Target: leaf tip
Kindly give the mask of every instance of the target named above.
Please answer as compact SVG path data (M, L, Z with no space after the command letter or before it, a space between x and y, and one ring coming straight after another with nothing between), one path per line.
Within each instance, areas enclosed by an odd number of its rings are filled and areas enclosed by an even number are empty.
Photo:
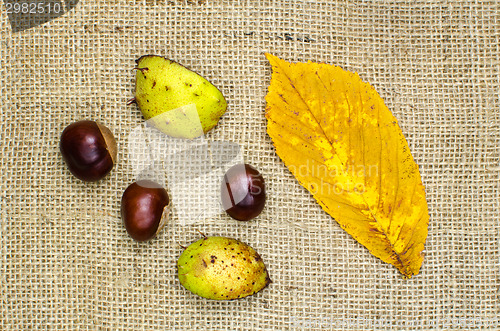
M266 52L267 53L264 53L267 59L271 65L273 67L277 67L279 66L279 62L285 62L285 61L274 55Z
M269 53L265 52L264 54L268 61L270 62L275 58L277 57Z

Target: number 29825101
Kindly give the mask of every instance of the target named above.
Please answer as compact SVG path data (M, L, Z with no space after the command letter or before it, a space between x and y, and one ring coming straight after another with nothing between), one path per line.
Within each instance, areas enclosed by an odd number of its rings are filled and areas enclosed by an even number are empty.
M7 2L5 3L6 9L7 14L58 14L64 11L64 9L59 2L28 2L30 1L25 2L21 2L11 3Z

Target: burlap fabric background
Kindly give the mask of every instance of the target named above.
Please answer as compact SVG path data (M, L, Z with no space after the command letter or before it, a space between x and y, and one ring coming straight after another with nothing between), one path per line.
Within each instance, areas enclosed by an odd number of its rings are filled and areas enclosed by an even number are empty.
M495 1L193 1L82 1L68 14L39 27L13 34L3 7L1 11L0 86L1 95L0 150L0 249L0 329L169 329L187 330L319 328L346 329L499 329L500 271L499 163L500 129L500 4ZM404 281L395 268L379 261L341 229L300 186L278 158L265 131L264 98L272 70L262 54L267 51L292 61L328 62L359 73L364 80L373 84L397 117L422 173L431 215L424 262L420 275ZM164 55L182 63L205 76L224 92L230 107L208 139L234 141L243 147L246 161L260 168L267 181L269 196L266 209L256 222L238 223L223 213L189 226L176 223L176 215L157 239L142 245L130 240L119 217L119 201L124 188L134 180L127 148L127 134L143 120L136 106L125 106L134 89L134 59L148 53ZM241 239L260 251L274 282L258 295L237 301L216 302L198 298L182 288L176 278L175 263L182 249L176 243L187 244L201 237L197 229L209 235L223 235ZM111 128L120 144L119 162L107 180L87 185L73 178L65 168L58 149L58 138L65 125L80 119L97 119Z

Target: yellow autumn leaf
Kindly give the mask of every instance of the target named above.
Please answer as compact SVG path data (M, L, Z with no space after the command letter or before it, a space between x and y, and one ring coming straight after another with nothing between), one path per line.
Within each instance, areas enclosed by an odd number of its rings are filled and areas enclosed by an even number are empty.
M327 213L335 219L341 227L378 258L393 265L406 277L418 274L423 260L422 252L426 240L429 215L419 171L397 121L373 87L362 81L358 75L332 65L312 63L289 63L269 54L265 54L274 70L266 99L267 132L272 139L277 153L302 186L308 190Z

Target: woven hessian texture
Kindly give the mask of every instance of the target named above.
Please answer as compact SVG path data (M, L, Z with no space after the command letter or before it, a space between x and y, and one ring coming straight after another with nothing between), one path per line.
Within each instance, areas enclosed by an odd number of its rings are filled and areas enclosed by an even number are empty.
M499 179L500 113L500 4L495 1L228 1L83 1L67 14L41 26L13 34L2 3L0 27L1 40L0 61L1 120L0 125L0 249L0 329L109 329L113 330L330 329L497 329L500 325ZM421 273L406 281L395 268L374 257L336 224L296 181L277 156L265 129L265 96L272 72L263 52L270 52L289 61L327 62L355 72L376 88L399 122L423 177L430 211L429 231ZM164 55L195 70L219 87L228 100L229 109L206 139L236 142L243 148L244 159L262 171L269 191L266 209L255 222L239 223L222 213L190 225L178 224L174 209L171 221L157 239L138 245L127 234L120 220L120 199L123 191L134 178L127 145L127 135L144 120L136 106L125 105L134 92L134 59L148 53ZM198 230L208 235L234 236L256 248L267 264L273 283L257 295L236 301L218 302L199 298L180 287L174 266L183 246L200 238ZM60 133L69 123L82 119L96 119L112 129L120 146L118 165L104 181L88 184L75 179L64 166L58 147Z

